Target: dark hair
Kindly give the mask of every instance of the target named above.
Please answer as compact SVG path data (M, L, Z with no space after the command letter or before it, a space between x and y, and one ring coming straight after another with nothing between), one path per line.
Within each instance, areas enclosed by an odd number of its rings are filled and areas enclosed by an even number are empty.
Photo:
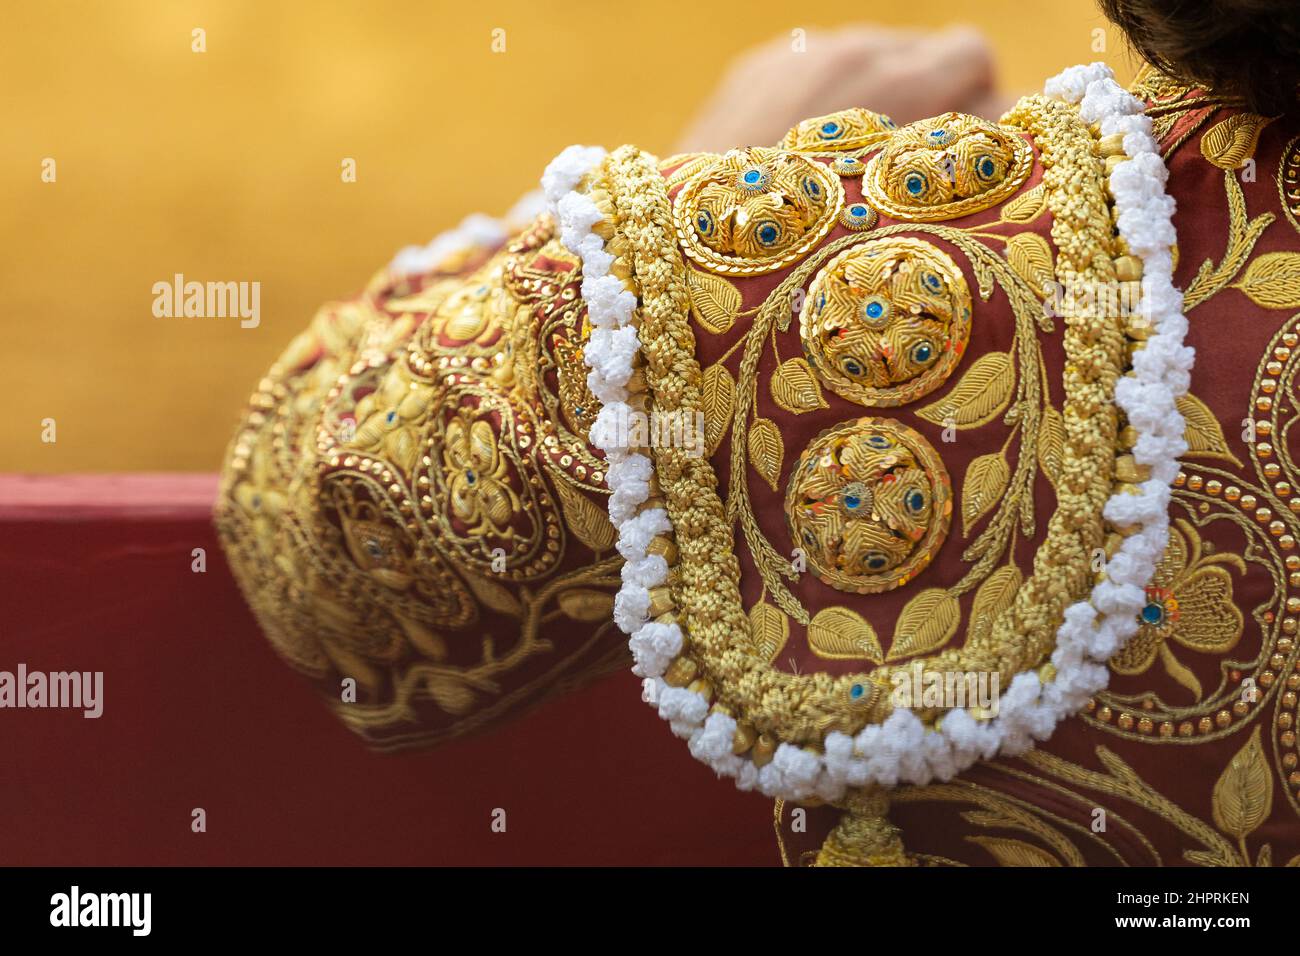
M1105 15L1122 30L1139 54L1163 72L1221 94L1242 97L1251 109L1267 115L1297 111L1297 91L1300 87L1300 10L1294 0L1098 0Z

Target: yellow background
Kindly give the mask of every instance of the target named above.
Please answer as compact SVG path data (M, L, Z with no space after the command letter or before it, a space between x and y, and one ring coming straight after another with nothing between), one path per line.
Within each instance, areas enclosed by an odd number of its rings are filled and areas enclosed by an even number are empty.
M987 0L978 7L942 0L857 5L760 0L728 5L691 2L448 3L425 0L246 2L15 2L7 0L0 35L0 216L0 323L9 393L0 420L0 469L44 472L165 469L214 471L254 382L322 300L353 292L402 245L422 243L472 210L499 214L536 181L547 160L570 142L634 143L665 154L733 54L777 35L858 21L930 27L968 21L985 31L996 51L1002 85L1012 93L1029 92L1063 66L1097 59L1092 31L1104 23L1090 0ZM242 330L237 318L154 318L152 285L179 272L188 279L261 282L261 326ZM1133 72L1118 35L1110 31L1105 57L1125 79ZM57 183L41 183L41 162L48 156L57 162ZM358 182L341 183L342 158L357 159ZM57 443L41 443L41 419L57 420ZM191 29L206 29L207 53L191 53ZM491 30L507 30L507 53L491 53Z

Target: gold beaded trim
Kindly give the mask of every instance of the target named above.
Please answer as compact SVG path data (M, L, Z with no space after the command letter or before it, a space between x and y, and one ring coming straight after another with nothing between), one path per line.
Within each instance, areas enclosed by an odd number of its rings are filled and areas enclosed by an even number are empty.
M675 532L655 544L656 552L675 556L670 585L652 591L652 616L679 624L687 641L664 677L670 685L691 687L738 721L734 751L762 764L769 762L780 740L801 746L818 745L832 729L852 733L888 717L891 668L836 677L823 673L796 675L779 671L752 655L749 625L739 594L739 566L713 469L706 458L692 458L681 448L655 447L656 482L643 508L666 507ZM1101 511L1112 490L1118 414L1112 398L1126 353L1118 319L1082 310L1065 318L1064 478L1044 542L1035 555L1032 575L985 636L921 661L932 672L998 670L1004 681L1041 663L1050 651L1066 606L1089 593L1091 553L1105 537ZM629 249L642 309L640 332L647 385L657 410L693 413L701 408L701 372L695 358L684 263L673 240L672 207L653 159L627 146L611 155L604 174L616 214L614 247ZM1028 97L1003 120L1029 131L1039 143L1057 257L1057 277L1063 282L1114 282L1114 231L1103 187L1104 171L1095 136L1073 106L1043 97Z

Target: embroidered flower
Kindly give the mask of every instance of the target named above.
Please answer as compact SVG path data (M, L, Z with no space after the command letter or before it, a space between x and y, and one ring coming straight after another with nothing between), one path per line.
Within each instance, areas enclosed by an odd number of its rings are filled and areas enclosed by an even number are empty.
M450 422L446 431L443 452L444 467L448 473L451 509L456 516L470 526L469 533L498 533L508 526L514 513L520 508L519 498L506 482L507 464L499 452L496 435L491 425L485 420L470 421L467 415L463 413Z
M433 389L409 380L394 367L384 378L378 390L362 398L357 404L355 413L357 425L351 444L359 449L386 457L405 473L410 474L419 458L420 443L415 423L421 419L429 407Z
M1120 675L1144 674L1158 658L1172 679L1193 692L1198 701L1202 695L1201 684L1190 669L1177 659L1173 644L1199 653L1221 655L1232 649L1241 637L1244 619L1234 602L1230 567L1244 574L1245 561L1235 553L1207 554L1196 529L1183 519L1170 526L1167 546L1150 585L1146 589L1147 602L1139 613L1140 628L1123 650L1112 657L1109 666Z

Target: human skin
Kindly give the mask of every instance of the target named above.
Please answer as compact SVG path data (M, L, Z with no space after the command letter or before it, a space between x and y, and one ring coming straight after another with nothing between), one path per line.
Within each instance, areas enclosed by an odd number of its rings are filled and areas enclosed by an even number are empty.
M996 118L1011 104L1011 98L998 91L992 50L982 34L970 27L956 26L937 32L901 30L868 25L857 25L834 30L808 30L799 53L793 37L784 34L735 58L715 90L687 126L678 144L678 152L722 151L740 144L773 143L800 120L858 105L885 114L902 124L951 110Z

